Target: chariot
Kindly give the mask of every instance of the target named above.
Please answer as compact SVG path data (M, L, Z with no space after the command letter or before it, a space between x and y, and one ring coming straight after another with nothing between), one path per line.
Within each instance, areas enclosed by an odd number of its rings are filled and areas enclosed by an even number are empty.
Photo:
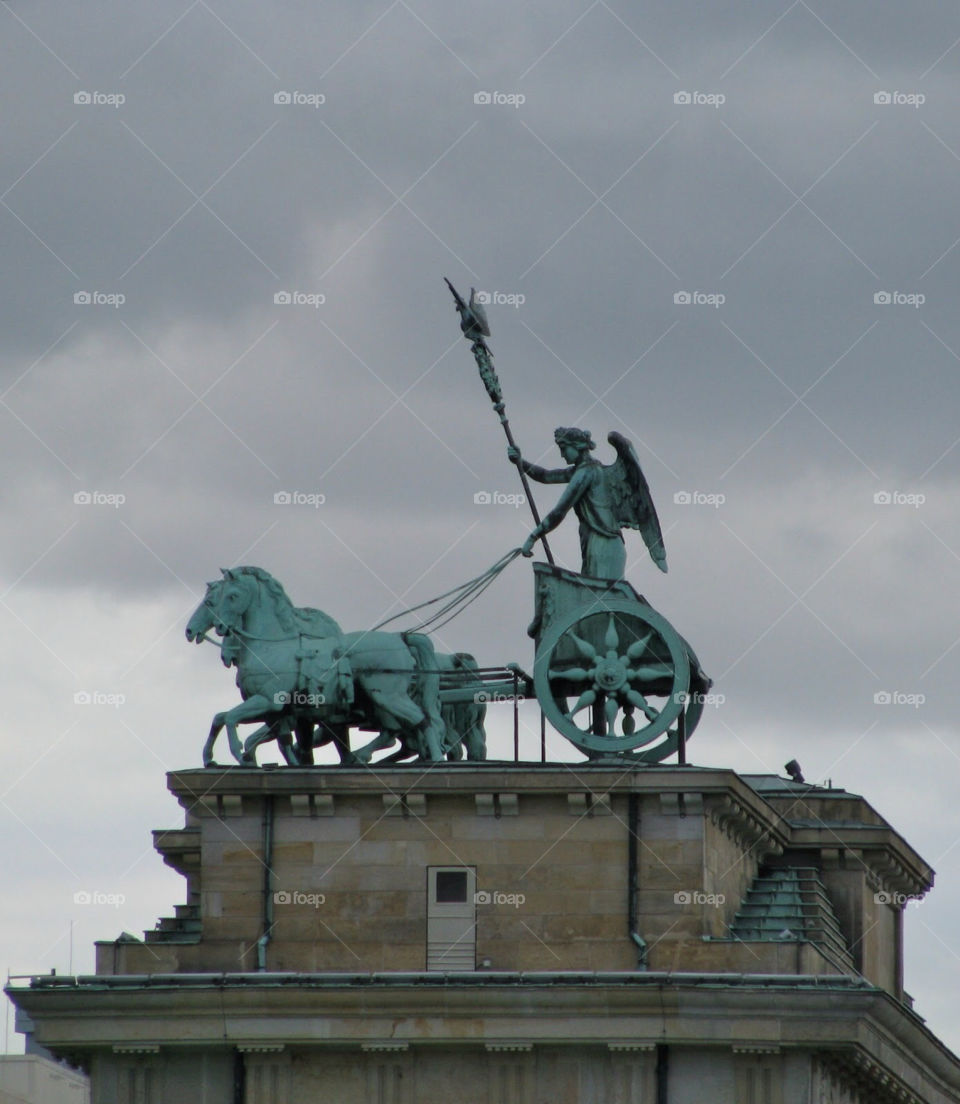
M653 764L679 751L682 759L685 741L697 726L711 684L689 644L626 580L596 580L547 563L535 563L535 617L527 632L537 644L532 685L542 712L556 730L591 758L613 755Z

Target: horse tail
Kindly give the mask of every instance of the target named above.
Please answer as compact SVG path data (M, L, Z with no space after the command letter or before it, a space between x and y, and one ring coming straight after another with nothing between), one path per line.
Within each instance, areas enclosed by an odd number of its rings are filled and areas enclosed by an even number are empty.
M414 658L417 671L414 699L426 716L424 727L425 731L433 730L436 735L437 745L442 748L444 743L445 725L440 712L440 675L433 642L426 635L415 633L402 633L402 639Z

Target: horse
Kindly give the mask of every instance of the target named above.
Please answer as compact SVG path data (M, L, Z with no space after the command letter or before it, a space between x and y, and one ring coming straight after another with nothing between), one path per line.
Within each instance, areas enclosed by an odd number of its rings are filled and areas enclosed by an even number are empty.
M248 717L249 721L262 720L267 721L241 745L238 740L231 742L231 750L238 762L245 765L257 765L253 749L261 743L276 739L287 765L313 764L312 749L332 741L336 747L342 764L352 759L347 726L317 722L302 711L295 713L285 708L278 716L272 708L262 717ZM226 579L227 569L221 569L224 578L206 584L205 596L189 620L185 630L186 640L200 644L206 641L216 643L206 635L215 627L215 610L220 600L220 593ZM294 608L297 619L303 623L308 635L341 637L343 631L333 618L319 610L310 607ZM236 665L240 647L240 637L229 632L222 637L220 645L222 663L228 668ZM223 724L226 714L218 714L215 723ZM243 695L239 673L236 682Z
M296 727L301 762L312 760L313 724L320 724L337 743L343 761L368 763L373 753L398 741L423 760L442 760L444 728L439 705L439 677L432 643L425 635L370 631L343 633L335 621L320 610L296 610L280 583L261 567L222 569L223 579L208 585L207 593L187 625L187 639L202 640L209 627L225 638L220 650L224 664L236 666L243 704L215 715L203 753L204 765L212 765L215 740L225 726L235 759L244 762L244 751L236 732L237 725L257 721L267 723L251 740L281 739ZM351 754L345 733L350 724L373 728L380 734L367 745Z

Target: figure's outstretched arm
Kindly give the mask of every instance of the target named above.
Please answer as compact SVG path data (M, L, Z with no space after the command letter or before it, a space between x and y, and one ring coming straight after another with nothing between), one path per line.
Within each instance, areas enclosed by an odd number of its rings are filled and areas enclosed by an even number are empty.
M531 478L540 483L568 483L571 479L575 470L574 465L561 469L548 469L532 464L521 457L519 449L510 446L508 450L508 458L514 463L521 467L524 472Z
M590 485L591 475L588 469L577 469L571 468L548 474L563 474L567 476L568 486L554 508L546 515L541 523L533 530L522 548L524 556L532 556L532 549L536 541L559 526L567 514L587 491Z

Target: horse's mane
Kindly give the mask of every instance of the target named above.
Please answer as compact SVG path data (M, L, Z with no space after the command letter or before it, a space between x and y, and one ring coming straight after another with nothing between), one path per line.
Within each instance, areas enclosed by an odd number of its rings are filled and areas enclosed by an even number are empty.
M242 566L235 569L238 573L254 577L263 584L267 592L274 601L276 614L281 627L284 631L293 632L296 628L296 610L281 583L266 570L255 566Z
M283 630L291 633L306 630L316 635L340 637L343 633L338 623L322 611L307 607L301 608L294 606L281 583L266 570L255 566L243 566L235 569L239 573L254 577L262 583L274 602L278 621Z

